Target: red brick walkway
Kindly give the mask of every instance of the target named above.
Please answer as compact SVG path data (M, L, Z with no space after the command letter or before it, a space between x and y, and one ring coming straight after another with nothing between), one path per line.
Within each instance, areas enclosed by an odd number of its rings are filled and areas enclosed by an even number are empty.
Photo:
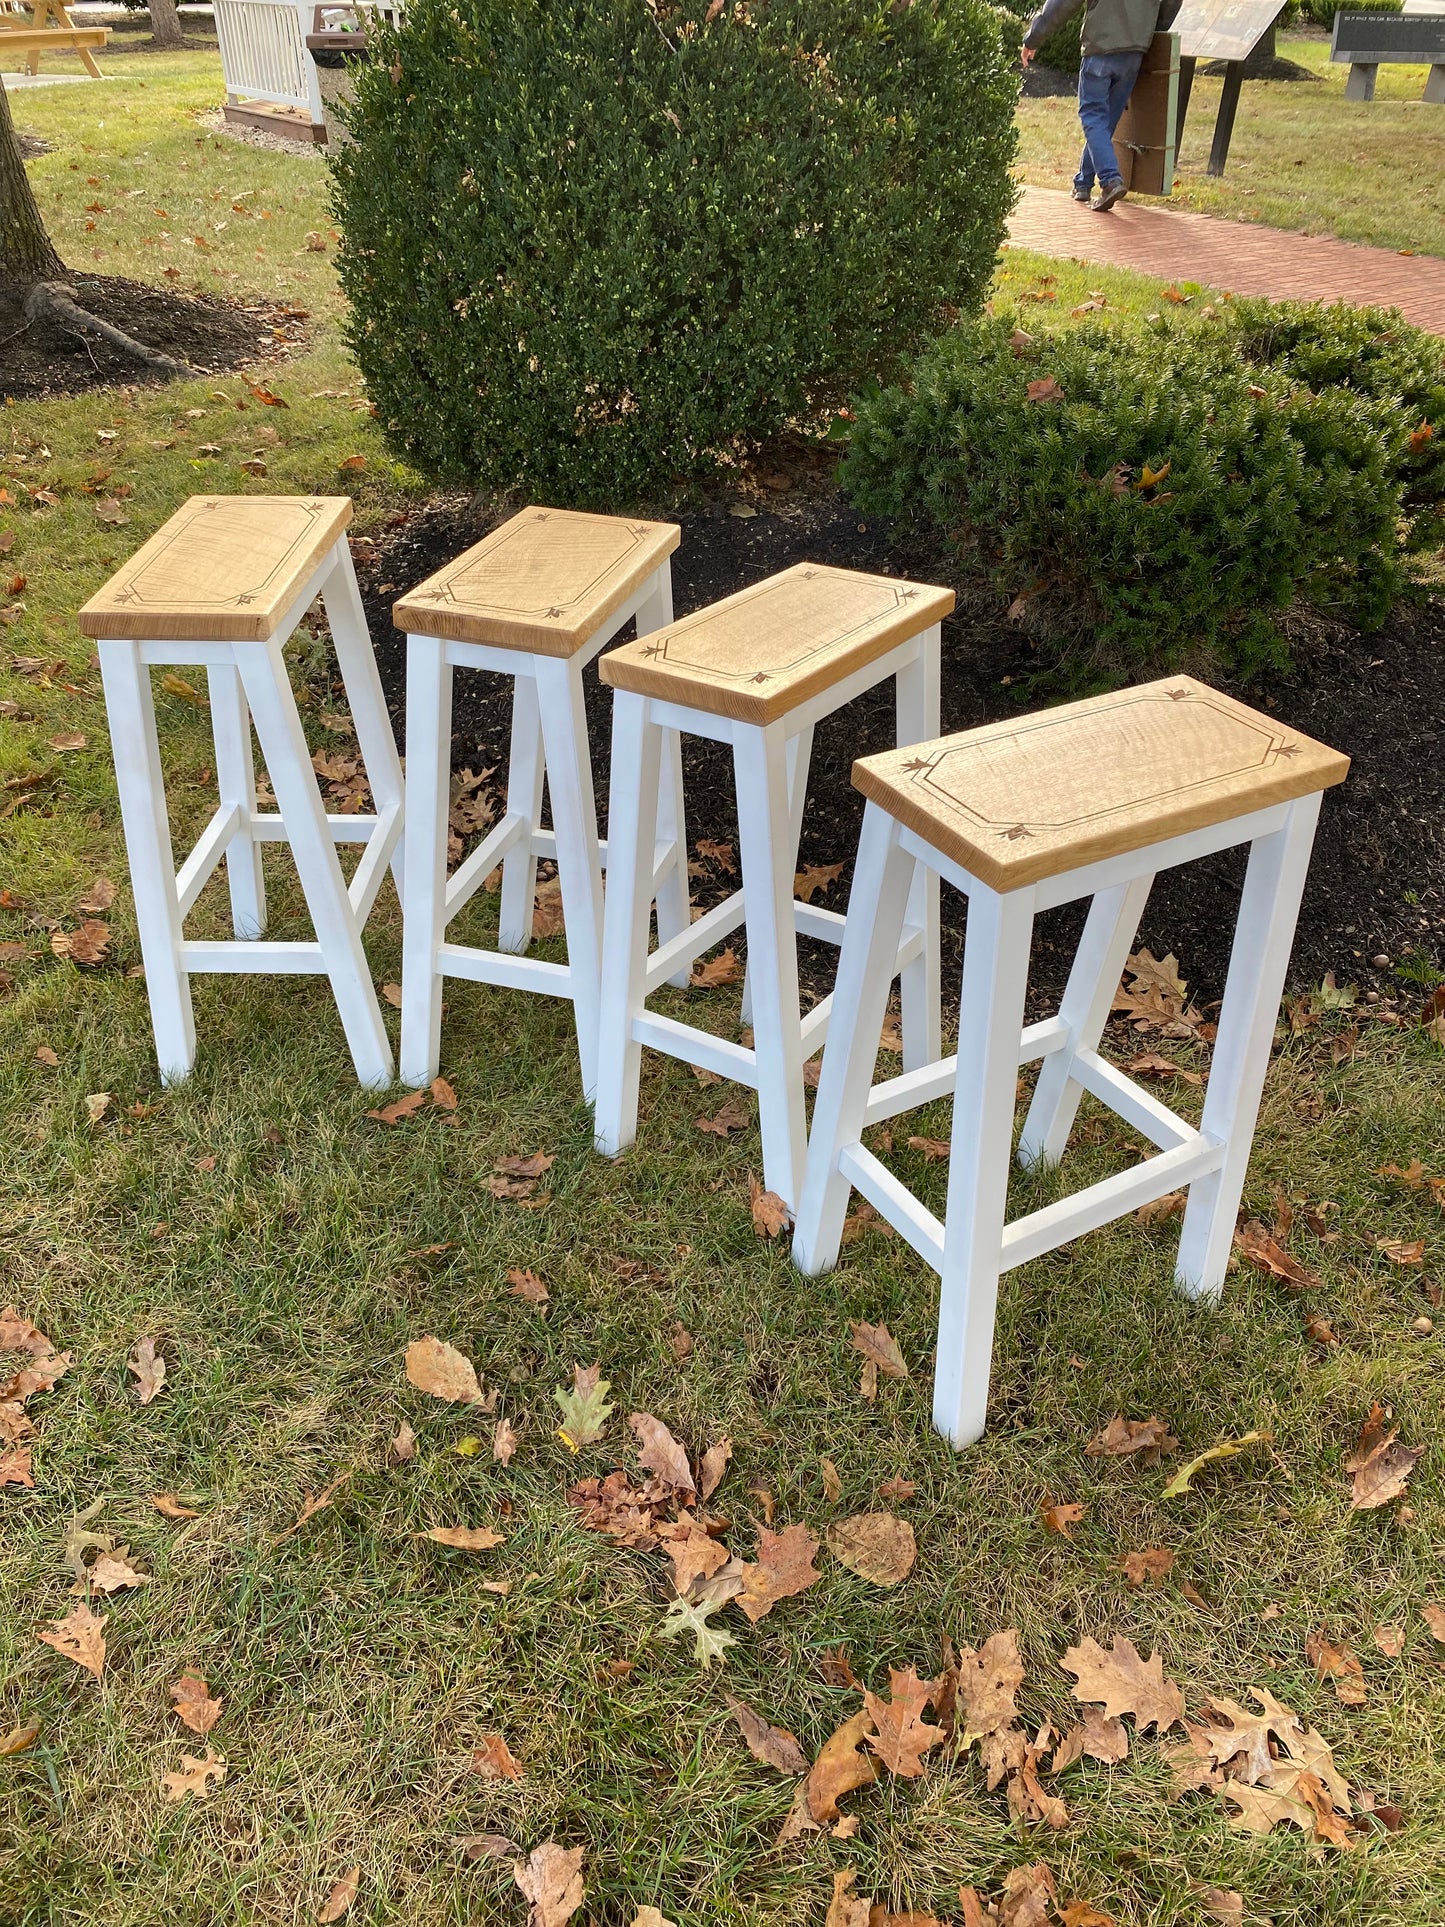
M1008 228L1012 243L1041 253L1131 269L1166 280L1188 280L1221 290L1281 298L1341 300L1354 305L1397 306L1410 321L1436 333L1445 334L1445 258L1401 255L1395 252L1172 209L1124 202L1106 214L1096 214L1062 192L1026 187Z

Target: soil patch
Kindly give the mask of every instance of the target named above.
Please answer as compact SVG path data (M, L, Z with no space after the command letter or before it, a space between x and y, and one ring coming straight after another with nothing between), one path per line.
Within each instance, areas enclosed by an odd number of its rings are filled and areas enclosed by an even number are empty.
M33 159L53 151L53 144L36 136L25 134L17 134L19 149L22 159L27 160Z
M1021 91L1022 98L1040 98L1072 96L1077 93L1078 75L1042 65L1036 59L1024 70Z
M1403 989L1397 976L1370 966L1370 957L1445 959L1445 866L1439 828L1445 808L1445 599L1399 609L1380 633L1363 636L1344 625L1312 620L1296 640L1293 671L1241 687L1206 672L1206 678L1352 756L1352 777L1326 798L1292 964L1294 983L1318 983L1326 971L1390 995ZM764 500L754 517L739 519L724 501L676 513L684 538L673 559L675 609L680 616L803 559L950 584L959 591L959 610L943 627L943 726L945 733L1043 706L1018 700L1017 689L1037 669L1026 640L1005 617L997 597L964 574L935 532L873 520L852 509L829 483ZM504 518L492 505L455 497L396 518L373 549L357 550L361 583L387 695L400 736L404 696L404 640L390 622L395 599ZM847 862L849 868L823 901L843 905L863 808L849 777L853 758L892 744L892 687L884 686L827 719L817 730L800 853L802 863ZM1221 996L1243 867L1242 852L1160 875L1140 935L1158 955L1172 950L1201 997ZM511 684L502 678L467 670L456 675L452 766L506 773ZM735 839L736 817L730 754L717 744L690 737L684 740L689 838ZM1046 997L1058 995L1083 912L1072 906L1039 919L1033 987ZM589 671L589 723L596 771L607 769L611 697ZM964 904L944 889L945 956L954 977L961 959ZM818 990L831 981L832 957L803 957L805 980ZM728 878L695 881L695 899L704 906L726 894ZM597 800L605 826L605 778Z
M208 372L219 373L286 355L303 337L304 311L277 304L190 296L120 278L100 277L67 270L64 284L73 288L79 305L147 345ZM5 342L0 392L19 401L118 385L155 385L170 378L93 336L80 334L46 320L26 325L21 298L0 289L0 341Z

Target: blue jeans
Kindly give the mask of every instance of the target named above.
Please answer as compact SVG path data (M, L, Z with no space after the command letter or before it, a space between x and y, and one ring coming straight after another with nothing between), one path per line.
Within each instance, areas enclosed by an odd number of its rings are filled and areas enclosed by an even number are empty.
M1074 184L1081 191L1091 191L1096 180L1105 187L1122 179L1112 139L1134 87L1143 59L1143 50L1105 54L1085 54L1081 60L1078 85L1078 110L1085 137L1082 159Z

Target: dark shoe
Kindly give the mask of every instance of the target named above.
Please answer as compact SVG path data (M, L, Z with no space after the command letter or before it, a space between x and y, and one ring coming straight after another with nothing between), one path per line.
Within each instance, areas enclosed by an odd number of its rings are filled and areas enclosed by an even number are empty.
M1091 204L1091 189L1075 185L1071 188L1071 196L1074 202L1087 205Z
M1122 179L1105 184L1101 184L1098 196L1091 204L1094 211L1100 212L1109 210L1118 202L1125 198L1126 189Z

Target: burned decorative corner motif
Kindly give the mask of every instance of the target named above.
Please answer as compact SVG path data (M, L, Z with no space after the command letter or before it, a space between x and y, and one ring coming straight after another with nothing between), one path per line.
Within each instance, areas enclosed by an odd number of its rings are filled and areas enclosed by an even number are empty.
M666 646L662 643L652 643L643 647L642 654L645 659L652 659L665 658L666 652Z
M562 607L558 605L551 605L546 611L546 619L556 619L561 618L564 612Z
M1007 827L999 829L997 833L1010 842L1033 837L1034 833L1024 823L1020 822Z
M1293 758L1303 754L1300 745L1292 742L1283 742L1276 746L1274 753L1280 758Z
M128 585L114 592L113 601L122 604L138 604L143 602L139 592L135 587Z

